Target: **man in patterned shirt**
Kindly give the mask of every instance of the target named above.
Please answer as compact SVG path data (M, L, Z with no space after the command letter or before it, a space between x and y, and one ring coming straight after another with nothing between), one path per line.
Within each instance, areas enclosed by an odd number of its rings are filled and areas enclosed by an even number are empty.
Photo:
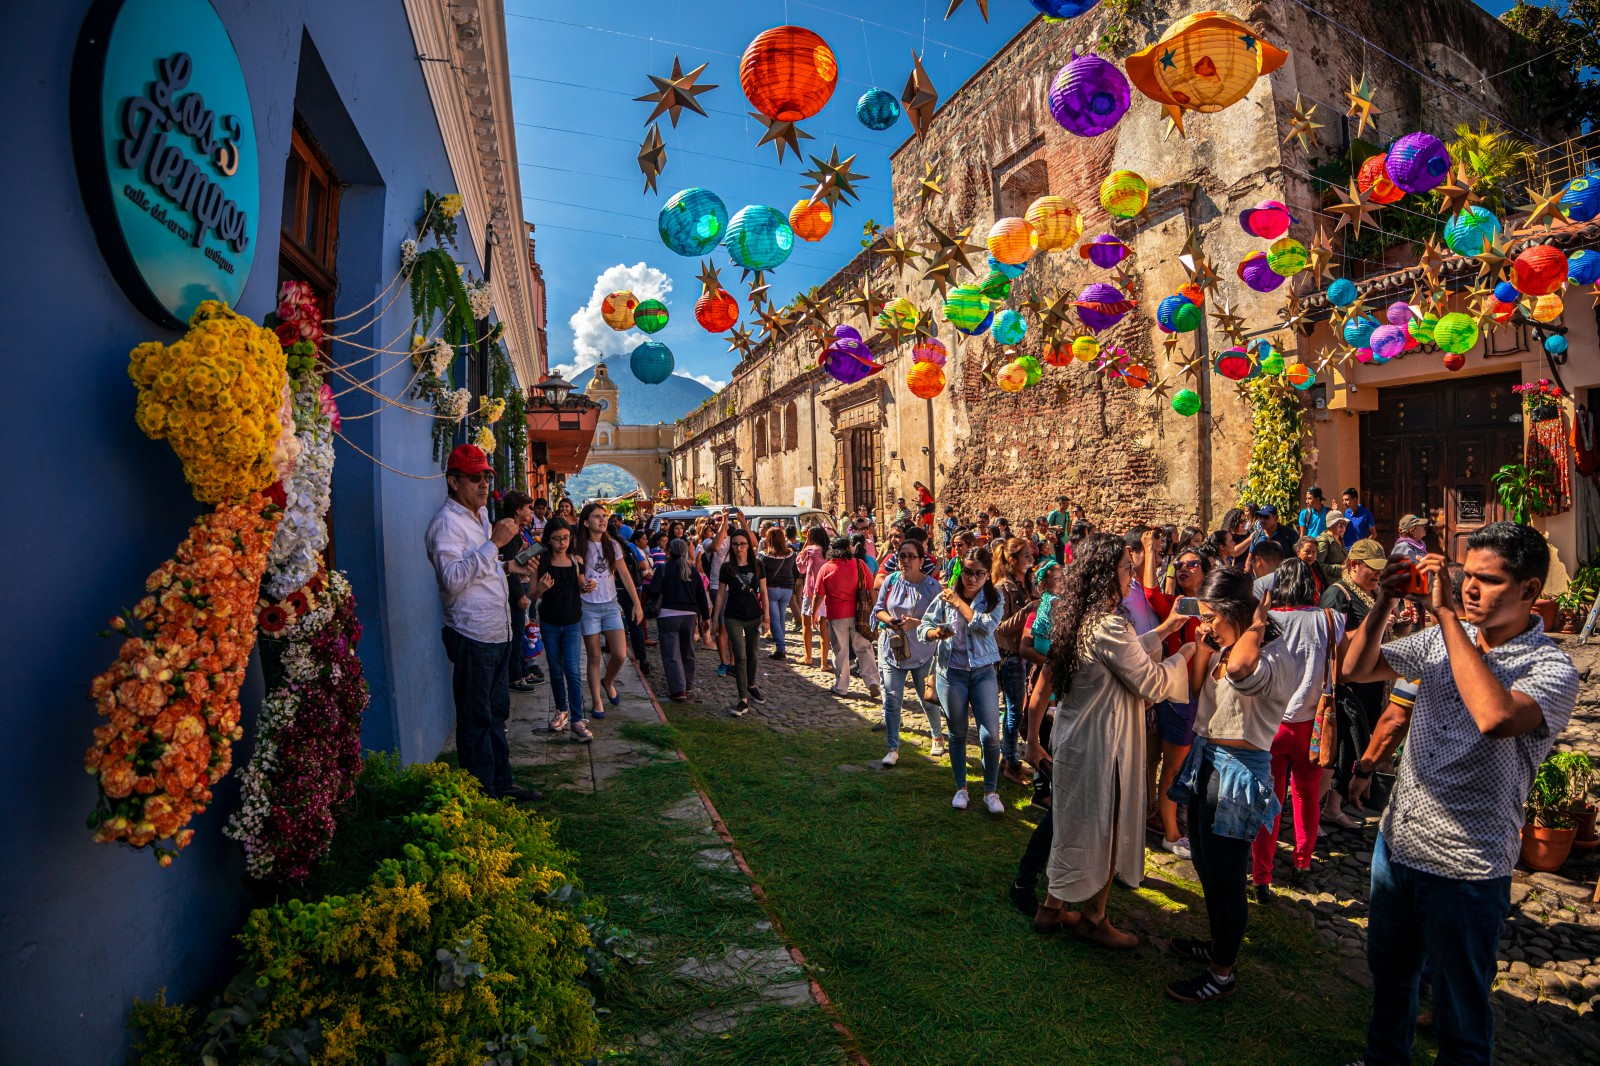
M1367 948L1374 993L1364 1066L1410 1064L1421 969L1425 958L1431 976L1439 1063L1489 1065L1493 1055L1493 1021L1489 998L1502 926L1509 909L1510 874L1517 857L1524 804L1536 769L1570 719L1579 689L1576 668L1530 613L1548 571L1550 552L1541 534L1528 527L1499 521L1470 535L1459 604L1442 555L1429 554L1416 566L1432 584L1422 603L1439 624L1382 646L1383 626L1401 603L1412 575L1405 559L1390 558L1366 621L1351 637L1342 662L1346 679L1356 682L1419 678L1416 704L1390 703L1352 774L1349 799L1360 804L1375 766L1406 737L1406 752L1374 847Z

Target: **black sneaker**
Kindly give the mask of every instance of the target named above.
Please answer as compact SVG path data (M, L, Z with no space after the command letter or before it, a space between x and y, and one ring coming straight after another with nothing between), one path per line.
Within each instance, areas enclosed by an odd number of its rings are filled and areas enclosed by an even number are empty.
M1192 960L1208 963L1212 961L1210 941L1175 937L1168 941L1168 945L1173 953Z
M497 798L510 800L517 803L536 802L544 798L542 793L535 789L529 789L518 786L514 786L500 792Z
M748 690L750 699L759 704L766 704L766 699L758 687L751 685Z
M1294 888L1300 890L1305 890L1309 888L1310 874L1309 869L1294 868L1291 872L1290 879L1290 885Z
M527 667L526 677L531 679L536 684L546 683L546 676L542 668L531 664Z
M1192 979L1176 981L1168 984L1165 989L1168 996L1178 1001L1188 1003L1201 1003L1226 998L1232 995L1236 989L1237 982L1231 975L1225 978L1215 974L1209 968Z
M1256 903L1263 905L1271 904L1273 898L1272 889L1270 884L1255 884L1253 887L1253 893Z
M773 660L783 661L787 659L786 653L782 651L774 651L768 657Z
M747 714L750 708L748 701L741 699L736 704L731 711L731 715L737 718L742 718Z
M1009 888L1009 897L1012 904L1020 913L1031 918L1036 915L1038 908L1038 903L1035 886L1026 886L1014 881Z

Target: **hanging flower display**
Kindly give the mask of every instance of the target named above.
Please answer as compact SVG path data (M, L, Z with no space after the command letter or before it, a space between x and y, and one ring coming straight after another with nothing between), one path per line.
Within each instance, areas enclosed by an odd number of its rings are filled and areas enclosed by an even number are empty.
M272 601L282 600L310 580L320 564L321 554L329 543L325 517L331 502L331 481L334 458L333 427L320 402L321 383L307 381L297 393L295 417L302 449L292 473L282 482L283 510L268 554L263 590Z
M255 605L278 513L259 492L238 503L226 503L196 519L175 555L146 579L147 595L130 611L112 621L113 630L126 635L115 663L95 678L89 691L106 723L95 729L95 741L85 754L85 769L96 778L101 795L90 821L97 842L124 841L138 848L152 847L164 867L192 839L186 824L212 800L211 787L231 769L231 743L240 737L238 693L256 636Z
M469 306L474 319L481 320L488 318L493 309L493 292L491 284L488 280L484 280L467 283L465 287Z
M179 457L196 498L205 503L237 502L278 480L271 458L284 428L278 416L287 384L286 360L278 337L216 301L203 301L197 308L184 337L169 346L154 341L138 345L130 355L129 376L138 388L136 423L149 438L167 440Z
M473 444L487 455L493 455L496 450L497 444L496 437L491 427L484 425L477 428L473 436Z

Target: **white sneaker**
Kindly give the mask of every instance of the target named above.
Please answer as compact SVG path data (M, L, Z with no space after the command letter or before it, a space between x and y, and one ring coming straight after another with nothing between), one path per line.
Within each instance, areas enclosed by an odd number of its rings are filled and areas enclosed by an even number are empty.
M1161 845L1162 849L1176 856L1181 859L1188 860L1192 858L1192 853L1189 838L1183 837L1175 840L1162 840Z
M881 761L881 765L886 768L895 766L898 761L898 750L894 749L888 751Z
M985 793L984 802L987 811L992 815L1001 815L1005 812L1005 807L997 793Z
M957 810L966 810L968 807L968 791L964 788L957 791L952 800L952 807Z

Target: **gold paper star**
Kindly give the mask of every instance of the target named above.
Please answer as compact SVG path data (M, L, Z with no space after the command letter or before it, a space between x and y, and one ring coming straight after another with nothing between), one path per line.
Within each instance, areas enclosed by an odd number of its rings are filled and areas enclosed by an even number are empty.
M826 316L829 309L829 301L827 297L813 297L807 293L797 294L791 306L794 313L792 325L797 328L812 328L825 325Z
M1480 199L1475 191L1476 179L1468 170L1464 164L1458 164L1452 176L1433 191L1441 197L1441 217L1448 218L1457 214Z
M695 98L700 94L719 87L715 85L695 85L696 80L706 67L704 63L687 75L683 73L679 57L675 55L672 73L668 78L647 75L656 87L656 91L634 99L640 102L654 102L656 106L644 123L649 124L663 113L668 113L672 126L676 126L682 109L687 108L703 116L707 114Z
M1361 191L1352 178L1347 190L1334 189L1335 193L1339 198L1339 202L1328 208L1328 212L1340 216L1335 228L1335 234L1348 224L1353 226L1353 235L1359 238L1362 222L1374 222L1373 216L1381 205L1375 205L1371 198L1371 190Z
M917 53L913 50L914 70L909 76L901 97L904 110L918 138L923 137L938 105L938 94L925 70Z
M712 295L722 289L719 278L719 269L713 266L710 260L703 260L702 265L702 272L696 277L701 282L703 295Z
M1298 139L1303 150L1309 151L1308 136L1316 129L1324 128L1324 124L1315 122L1313 118L1318 106L1313 103L1308 107L1303 104L1300 94L1298 92L1291 112L1289 131L1282 143L1287 144L1291 138Z
M1361 136L1367 124L1374 121L1375 117L1382 113L1373 100L1377 89L1367 81L1367 76L1364 71L1359 83L1352 75L1350 78L1350 89L1346 94L1349 103L1348 116L1358 118L1357 137Z
M1479 275L1495 280L1500 278L1511 258L1508 243L1502 238L1498 236L1486 244L1483 251L1471 257L1479 263Z
M949 262L943 262L932 266L924 272L923 278L932 286L941 300L948 299L948 289L952 279L953 264Z
M948 21L951 16L962 4L965 0L950 0L950 4L944 17ZM989 0L976 0L979 9L984 21L988 23L988 10Z
M741 326L737 326L728 333L730 340L728 352L739 352L742 360L749 358L754 342L752 333Z
M659 128L657 123L651 127L639 148L637 159L638 165L646 180L646 192L657 191L656 182L666 163L666 150L659 133Z
M851 165L857 157L853 154L841 162L838 155L838 146L834 144L829 161L811 156L817 169L801 173L817 184L810 198L810 202L815 203L819 198L825 200L831 208L836 208L841 198L847 203L859 198L853 187L853 181L869 181L869 176L851 173Z
M918 340L936 337L938 333L937 323L931 310L920 311L916 324L913 328L913 336Z
M792 327L792 323L785 309L768 307L761 308L757 315L765 331L764 340L780 339L788 335Z
M1593 296L1593 306L1600 308L1600 282L1596 282L1586 294Z
M1198 244L1196 231L1191 227L1188 231L1186 242L1178 258L1180 263L1193 283L1204 289L1215 289L1219 279L1213 267Z
M901 326L896 319L891 319L886 322L879 322L879 332L873 339L888 338L892 347L897 348L904 339L915 332L915 326Z
M1298 296L1291 291L1284 307L1277 312L1285 327L1293 333L1309 336L1315 326L1309 319L1309 315L1300 304Z
M803 131L795 122L772 119L757 112L751 111L750 116L763 126L766 132L758 143L757 147L770 143L775 144L780 164L783 162L785 145L798 157L800 153L798 139L813 139L810 134Z
M970 225L956 232L953 236L945 232L932 222L927 222L928 229L934 234L935 242L922 244L925 251L933 254L923 256L934 268L945 263L951 263L968 273L976 273L968 256L988 251L985 246L968 243L972 229Z
M881 247L874 249L876 253L894 265L897 279L903 272L904 267L919 257L915 247L906 245L902 233L895 232L892 237L885 241Z
M1469 312L1473 317L1480 331L1492 330L1497 328L1502 324L1496 320L1497 312L1491 305L1489 300L1479 300L1478 302L1469 304Z
M1562 190L1553 192L1547 181L1541 194L1529 192L1531 202L1522 208L1528 213L1509 228L1516 229L1531 228L1542 223L1547 229L1553 225L1565 227L1570 224L1561 204Z
M1074 294L1068 291L1062 291L1057 293L1051 302L1040 311L1040 318L1045 322L1054 324L1058 332L1065 330L1073 324L1073 308Z
M1170 401L1171 382L1164 378L1158 378L1153 385L1149 386L1149 391L1153 399L1157 401Z
M868 283L864 280L856 295L852 298L844 301L845 306L851 308L870 322L875 321L887 301L872 292Z
M925 177L919 181L918 192L921 203L925 206L932 200L943 195L942 183L945 179L944 174L937 172L932 163L927 163Z
M1436 279L1440 276L1447 249L1440 244L1435 234L1430 234L1424 243L1419 256L1418 262L1427 277Z
M1198 354L1175 365L1184 375L1199 383L1201 374L1205 368L1205 360L1201 359Z
M1220 331L1236 344L1243 344L1243 317L1235 314L1231 310L1231 306L1227 301L1223 301L1220 307L1213 310L1210 316Z
M1170 360L1176 361L1177 357L1174 354L1180 342L1180 337L1177 333L1165 334L1163 341L1166 357Z

